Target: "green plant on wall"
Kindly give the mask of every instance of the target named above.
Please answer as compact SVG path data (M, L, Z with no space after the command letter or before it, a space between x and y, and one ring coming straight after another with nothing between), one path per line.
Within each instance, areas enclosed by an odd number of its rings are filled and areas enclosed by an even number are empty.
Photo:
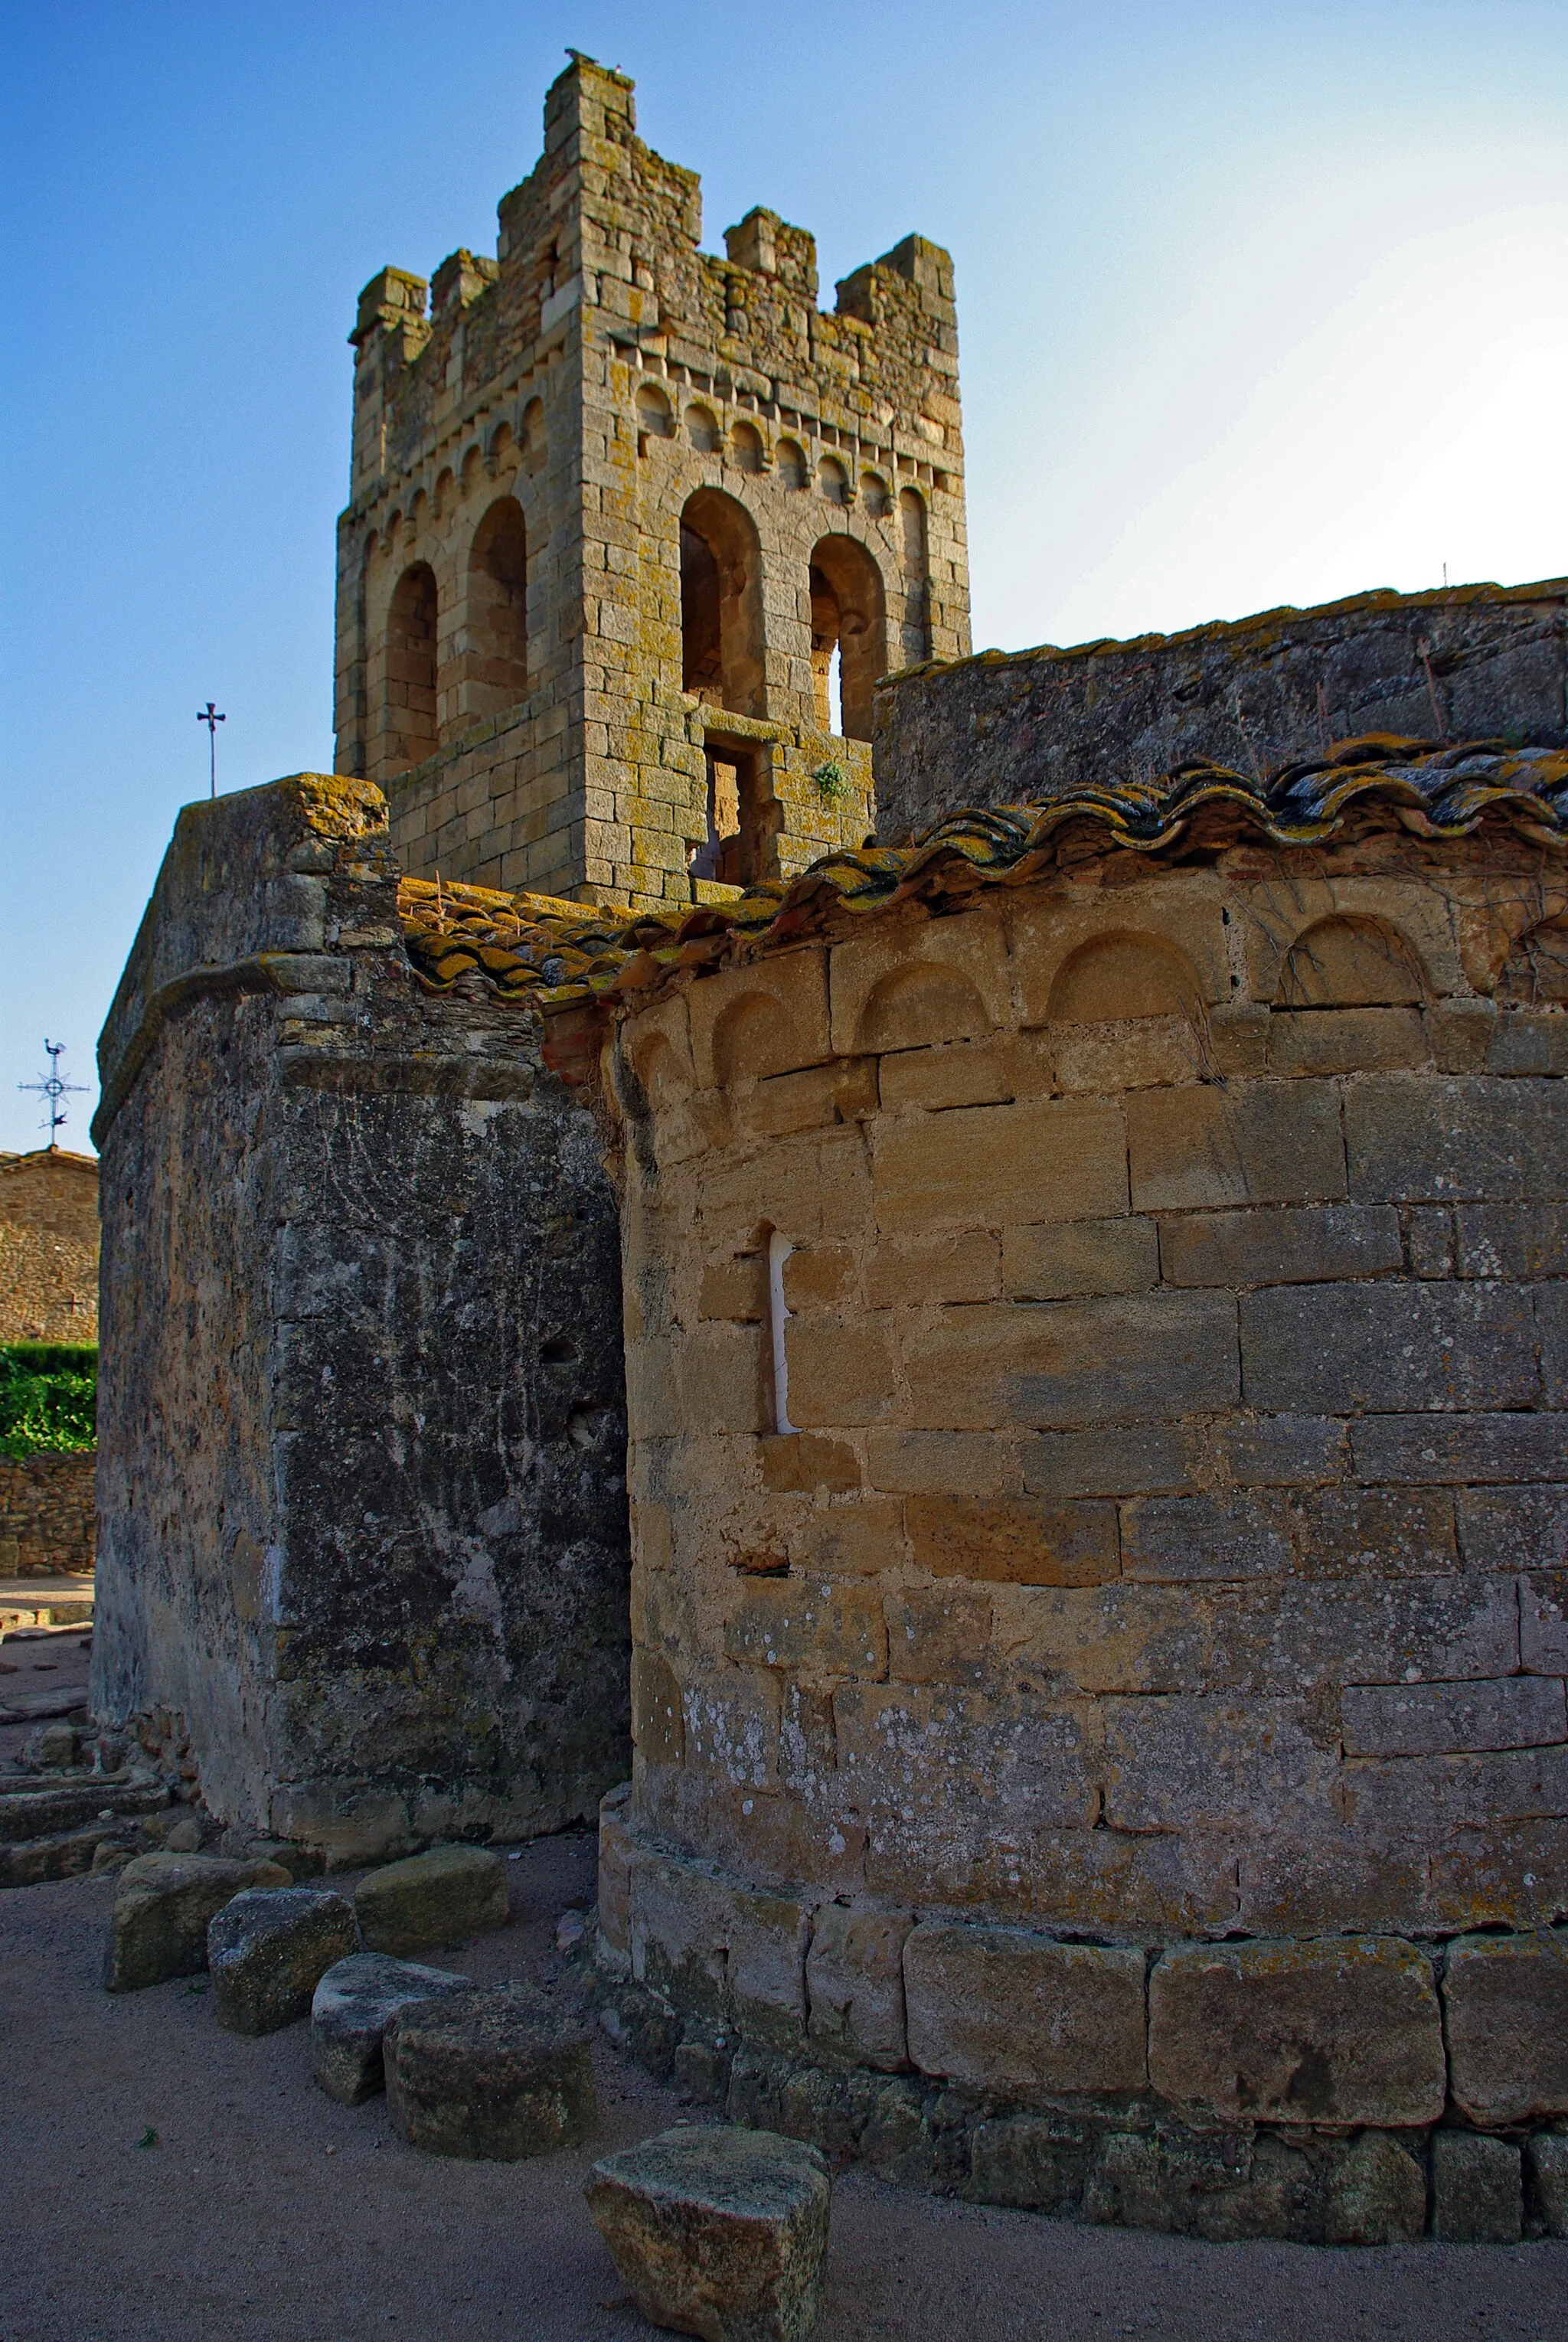
M813 776L820 799L830 804L838 802L850 795L852 784L844 768L835 761L828 761L814 770Z
M95 1443L95 1405L97 1350L95 1346L19 1344L0 1347L0 1456L20 1459L37 1453L91 1450Z

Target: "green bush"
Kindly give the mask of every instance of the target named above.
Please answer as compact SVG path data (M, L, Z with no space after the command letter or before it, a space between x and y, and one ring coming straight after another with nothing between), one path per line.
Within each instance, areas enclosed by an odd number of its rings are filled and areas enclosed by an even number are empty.
M95 1444L95 1404L97 1354L96 1346L25 1343L0 1347L0 1456L20 1459L37 1453L91 1450Z

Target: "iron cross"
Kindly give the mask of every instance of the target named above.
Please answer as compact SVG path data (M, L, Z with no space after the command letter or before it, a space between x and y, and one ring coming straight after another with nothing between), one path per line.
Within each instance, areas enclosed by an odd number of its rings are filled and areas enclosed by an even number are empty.
M205 709L197 712L196 720L206 725L209 730L210 754L210 792L212 798L215 800L215 729L217 725L226 720L226 715L215 711L215 703L209 701Z
M52 1043L46 1037L43 1045L51 1061L49 1075L37 1082L18 1084L19 1090L32 1090L40 1093L46 1101L50 1152L55 1149L57 1130L65 1125L68 1116L61 1101L68 1094L84 1090L85 1086L67 1082L60 1074L59 1060L66 1045Z

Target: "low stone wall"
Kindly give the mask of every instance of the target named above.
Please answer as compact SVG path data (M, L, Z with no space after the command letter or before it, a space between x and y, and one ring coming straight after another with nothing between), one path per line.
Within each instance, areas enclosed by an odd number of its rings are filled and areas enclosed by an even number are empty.
M1096 786L1145 786L1187 760L1204 760L1257 776L1361 734L1402 735L1427 741L1507 737L1560 744L1568 735L1568 580L1505 588L1486 585L1409 596L1376 591L1312 609L1283 608L1176 634L1010 653L988 651L959 663L931 663L882 686L876 695L874 756L878 826L884 841L896 841L960 806L996 806Z
M1568 1933L1557 1929L1464 1936L1443 1945L1379 1935L1124 1947L758 1891L714 1868L638 1844L626 1827L624 1790L602 1814L598 2006L610 2034L653 2069L740 2121L804 2137L908 2184L1071 2216L1227 2239L1263 2236L1343 2244L1411 2241L1432 2231L1448 2240L1508 2242L1525 2233L1568 2234Z
M95 1452L42 1454L21 1460L0 1459L0 1579L88 1573L94 1568L95 1540Z

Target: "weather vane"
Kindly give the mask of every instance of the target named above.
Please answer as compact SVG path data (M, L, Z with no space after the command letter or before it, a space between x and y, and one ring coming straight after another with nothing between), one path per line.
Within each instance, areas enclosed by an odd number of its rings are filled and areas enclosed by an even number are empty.
M206 725L209 731L210 760L210 792L212 798L215 800L215 730L217 725L226 720L226 716L215 710L215 703L209 701L205 709L197 712L196 720Z
M39 1126L49 1129L49 1150L54 1152L56 1143L55 1134L67 1121L67 1110L61 1102L67 1094L85 1091L85 1086L70 1083L62 1076L58 1064L66 1045L52 1043L45 1037L44 1046L51 1062L48 1075L35 1083L19 1083L18 1089L39 1092L47 1101L46 1121Z

